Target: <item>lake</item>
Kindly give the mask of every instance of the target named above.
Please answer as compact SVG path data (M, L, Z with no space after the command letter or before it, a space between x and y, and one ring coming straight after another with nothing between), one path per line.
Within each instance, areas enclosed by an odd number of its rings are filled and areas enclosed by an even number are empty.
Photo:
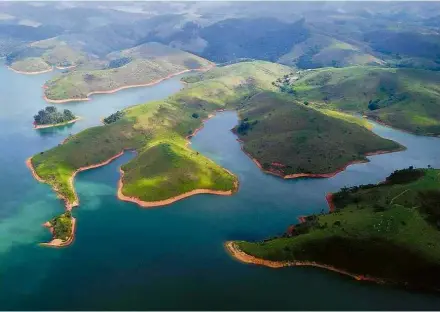
M215 309L252 310L375 309L440 310L440 296L409 292L391 287L357 282L350 278L319 269L298 267L275 269L238 263L225 252L222 244L227 240L240 239L257 240L281 233L300 216L328 210L324 195L343 186L380 182L395 169L411 166L422 167L440 167L440 139L416 136L375 124L373 130L381 136L392 139L408 147L406 151L369 157L372 162L349 166L347 170L330 179L310 179L284 180L261 172L241 150L234 134L228 130L237 124L237 114L225 111L205 123L205 127L192 139L192 147L238 175L240 182L239 192L233 196L197 195L162 208L141 208L132 203L117 201L116 187L119 176L118 167L134 156L128 152L107 166L79 173L75 182L81 205L73 211L78 224L76 239L70 247L60 249L42 248L37 243L50 240L50 233L40 225L63 211L63 205L49 186L35 181L24 163L29 156L57 145L68 135L99 124L101 118L125 107L167 97L183 87L177 77L148 88L128 89L114 94L93 96L91 101L58 105L84 118L73 125L36 131L32 127L33 115L47 105L42 98L42 84L56 73L33 76L20 75L0 66L0 141L2 151L0 158L0 268L0 309L33 310L100 310L174 310Z

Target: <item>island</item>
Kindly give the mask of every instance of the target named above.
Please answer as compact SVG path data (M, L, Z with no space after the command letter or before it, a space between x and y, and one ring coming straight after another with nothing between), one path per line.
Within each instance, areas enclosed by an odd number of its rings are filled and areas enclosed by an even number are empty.
M362 280L391 284L424 290L435 291L440 290L440 243L440 170L430 168L422 169L410 168L395 171L381 183L342 188L339 192L327 195L330 210L328 214L322 213L300 218L301 223L292 226L281 236L258 242L234 241L225 243L227 250L236 258L244 262L265 265L270 267L299 266L313 266L330 270Z
M80 119L79 117L74 115L70 110L64 108L63 112L59 112L56 107L52 106L48 106L44 109L39 111L37 115L34 116L34 120L33 124L35 129L40 129L60 126L76 122Z
M178 75L191 71L204 71L212 68L214 64L200 57L184 51L153 42L144 44L128 49L117 52L113 52L107 55L101 60L95 61L68 73L55 78L47 82L44 88L44 97L48 102L57 103L63 103L71 101L84 101L89 100L89 96L93 94L106 93L113 93L127 88L149 86Z
M43 246L56 247L64 247L69 245L73 242L76 223L76 219L72 215L70 211L67 211L59 216L58 216L47 222L43 226L48 228L52 235L52 240L47 243L39 243Z
M404 68L392 68L368 66L354 66L356 67L333 68L325 68L301 71L277 78L273 83L284 93L288 93L299 101L314 107L335 110L340 110L351 113L361 114L376 121L402 130L421 135L429 135L436 136L440 135L440 95L438 87L440 83L440 72L428 70Z
M264 136L267 152L262 149L255 149L255 158L263 153L267 163L272 164L282 161L287 174L304 174L311 169L304 164L311 163L321 164L315 173L325 173L358 160L365 161L368 153L392 151L403 147L394 142L380 137L368 130L362 122L354 122L348 118L341 118L339 114L330 114L307 106L278 91L272 84L275 78L292 72L290 67L263 61L239 63L212 69L182 90L167 99L129 107L104 119L105 125L90 128L72 136L61 145L35 155L28 161L28 165L38 180L49 184L65 202L67 211L79 204L73 185L74 177L78 172L107 164L128 150L136 151L136 157L121 167L121 177L118 189L118 197L122 200L131 201L143 207L163 206L193 195L204 193L220 195L231 195L238 190L237 176L190 148L189 140L203 125L203 121L215 115L218 110L237 110L241 119L241 124L235 131L243 138L245 151L255 143L249 139L256 133L261 133L266 129ZM328 136L319 123L328 129L332 129L331 134L339 146L332 154ZM302 166L294 166L284 158L287 154L295 156ZM308 157L303 157L302 151L298 149L298 142L304 142L301 146L306 152ZM330 149L324 156L317 152L309 152L323 150L326 146Z

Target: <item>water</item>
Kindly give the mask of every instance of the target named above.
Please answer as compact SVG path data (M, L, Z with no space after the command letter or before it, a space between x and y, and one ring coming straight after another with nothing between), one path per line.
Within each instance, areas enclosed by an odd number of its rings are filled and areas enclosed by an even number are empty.
M163 208L145 209L116 199L116 186L119 176L118 167L133 157L129 152L107 166L79 173L75 185L82 205L73 211L79 224L74 245L63 249L41 248L36 243L50 239L50 235L40 224L62 211L63 206L47 185L37 183L24 165L24 160L33 154L56 145L69 134L100 123L99 119L118 109L141 102L166 97L183 87L177 78L149 88L130 89L111 95L94 96L92 101L62 105L85 118L71 127L38 131L31 129L32 115L44 106L41 86L52 74L37 76L21 76L0 66L0 142L2 149L0 156L0 196L2 200L0 207L0 309L125 309L271 309L440 309L440 297L365 283L359 283L335 273L312 268L287 268L278 270L242 264L230 258L223 248L223 241L234 239L261 239L282 232L300 216L327 209L324 195L345 185L379 182L395 169L410 166L440 166L440 139L419 137L376 125L374 131L382 136L393 139L408 147L408 151L371 157L371 163L350 166L346 171L330 179L283 180L263 173L241 151L235 136L229 131L238 121L235 113L225 112L206 122L204 129L193 138L192 147L237 174L241 182L239 192L233 196L198 195Z

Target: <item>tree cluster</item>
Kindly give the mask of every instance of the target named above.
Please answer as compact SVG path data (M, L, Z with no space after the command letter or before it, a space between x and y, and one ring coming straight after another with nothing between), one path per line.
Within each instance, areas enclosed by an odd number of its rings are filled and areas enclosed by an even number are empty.
M124 57L116 59L110 61L108 65L108 68L112 69L113 68L118 68L123 66L131 62L133 60L129 57Z
M236 132L237 134L246 135L248 131L252 129L252 127L258 123L258 120L254 120L253 122L249 122L247 117L243 121L242 120L237 128L236 126Z
M103 119L103 122L106 124L110 124L115 122L120 119L124 116L124 112L120 111L118 111Z
M59 239L66 240L72 235L72 216L70 211L67 211L67 212L51 220L51 224L53 228L54 236L54 237Z
M415 169L412 165L408 168L394 171L391 175L386 178L386 182L389 184L403 184L412 182L419 179L420 178L424 175L424 171L419 169Z
M37 115L34 116L34 123L37 125L42 125L55 124L67 122L72 120L76 118L76 117L70 110L66 109L63 110L63 112L59 112L56 107L52 106L47 106L44 110L40 110Z

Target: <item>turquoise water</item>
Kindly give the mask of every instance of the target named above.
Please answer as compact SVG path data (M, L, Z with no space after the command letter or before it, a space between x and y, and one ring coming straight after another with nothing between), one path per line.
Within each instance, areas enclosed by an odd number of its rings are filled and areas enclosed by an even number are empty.
M35 153L56 145L69 134L99 124L99 119L118 109L138 103L165 97L182 88L178 77L149 88L129 89L110 95L95 95L92 101L61 105L85 118L70 127L37 131L32 129L32 115L46 105L42 98L41 85L54 73L38 76L22 76L0 67L0 145L2 149L0 156L0 270L0 309L138 309L436 309L440 309L440 297L365 283L359 283L335 273L311 268L289 268L277 270L238 263L223 250L223 241L234 239L260 239L281 233L300 216L327 209L324 195L345 185L379 182L395 169L410 166L440 166L440 139L419 137L376 125L374 131L380 135L393 139L408 147L408 151L371 157L371 163L349 166L348 170L330 179L313 180L309 179L285 181L263 173L241 151L235 136L229 131L238 121L235 113L225 112L206 122L205 128L193 138L192 147L239 175L240 191L232 197L198 195L163 208L147 209L116 200L116 186L119 176L118 167L129 160L132 154L127 153L107 166L78 174L75 184L81 205L73 211L78 221L77 238L72 246L62 249L41 248L36 244L51 237L41 224L62 211L63 206L47 185L37 183L24 165L25 159Z

